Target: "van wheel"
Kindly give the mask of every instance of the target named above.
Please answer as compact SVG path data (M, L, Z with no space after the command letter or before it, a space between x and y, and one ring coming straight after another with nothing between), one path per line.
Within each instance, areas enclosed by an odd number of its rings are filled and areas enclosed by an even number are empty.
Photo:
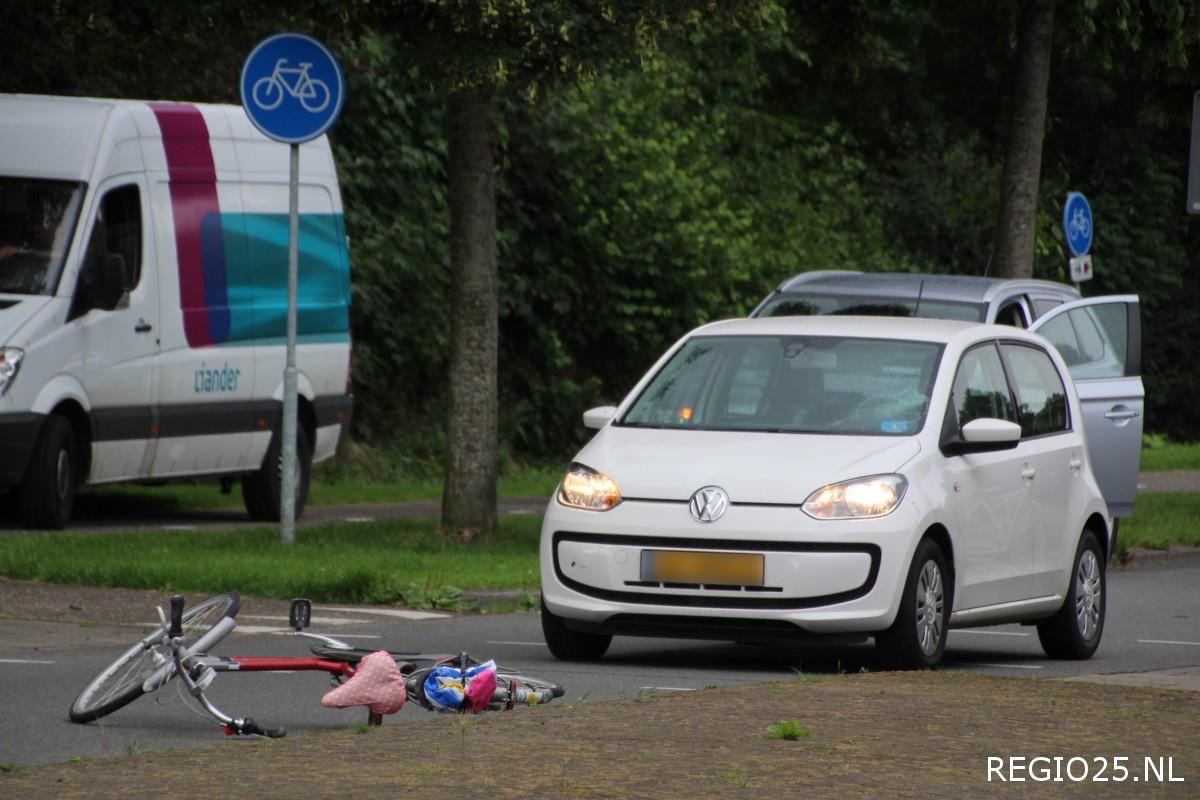
M19 510L21 519L26 528L63 530L71 515L78 483L75 433L69 422L61 416L51 415L46 419L26 471L19 493Z
M571 630L566 624L564 620L548 610L543 598L541 602L541 622L545 640L550 651L558 660L577 661L589 661L601 659L612 642L612 635L592 634Z
M1048 658L1085 660L1091 657L1099 646L1104 627L1106 599L1106 579L1105 564L1099 541L1093 532L1086 529L1081 537L1073 563L1069 587L1063 605L1055 615L1037 625L1039 640Z
M281 490L282 458L281 444L282 436L278 431L273 437L260 469L256 472L243 477L241 481L244 504L251 517L256 520L278 522L282 515ZM307 502L311 474L312 448L304 427L298 425L296 454L297 488L295 503L295 518L299 520Z
M946 642L953 593L943 552L938 543L925 538L917 547L906 581L897 616L891 628L876 636L876 642L886 658L897 668L904 669L936 667L942 660Z

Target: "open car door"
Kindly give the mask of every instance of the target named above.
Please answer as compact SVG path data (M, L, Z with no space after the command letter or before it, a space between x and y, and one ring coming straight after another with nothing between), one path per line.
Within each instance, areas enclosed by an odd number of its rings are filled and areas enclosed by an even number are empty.
M1140 374L1141 356L1141 336L1139 302L1137 295L1115 295L1084 299L1058 306L1037 320L1031 327L1057 347L1067 364L1081 402L1090 457L1094 474L1113 517L1131 517L1139 473L1145 393Z

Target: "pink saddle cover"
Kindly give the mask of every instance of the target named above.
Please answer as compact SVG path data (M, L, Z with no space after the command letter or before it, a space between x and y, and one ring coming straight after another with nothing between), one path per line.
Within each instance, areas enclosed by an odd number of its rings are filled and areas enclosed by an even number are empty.
M399 711L407 699L404 677L391 656L385 651L381 650L364 657L360 662L354 675L345 682L324 695L321 702L326 707L342 708L364 704L372 713L389 714Z

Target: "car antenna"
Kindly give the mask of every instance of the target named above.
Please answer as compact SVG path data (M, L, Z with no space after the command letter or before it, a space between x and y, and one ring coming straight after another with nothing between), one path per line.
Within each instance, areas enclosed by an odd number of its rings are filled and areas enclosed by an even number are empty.
M914 318L919 317L919 309L922 299L925 280L922 278L919 285L918 294L916 300L916 304L912 315Z

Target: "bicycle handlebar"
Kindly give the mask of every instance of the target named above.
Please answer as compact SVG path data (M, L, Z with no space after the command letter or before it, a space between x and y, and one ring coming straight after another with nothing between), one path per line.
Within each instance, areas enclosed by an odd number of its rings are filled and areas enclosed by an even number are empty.
M281 727L273 728L259 726L252 718L236 719L225 725L224 729L227 735L256 735L271 738L284 738L287 734L286 728Z

